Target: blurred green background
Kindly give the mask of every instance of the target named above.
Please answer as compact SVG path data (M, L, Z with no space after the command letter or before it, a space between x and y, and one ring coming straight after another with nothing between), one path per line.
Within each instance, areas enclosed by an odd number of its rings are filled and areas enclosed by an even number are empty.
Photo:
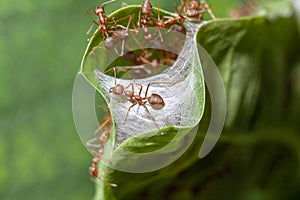
M87 44L87 38L86 33L91 24L91 19L95 19L92 12L88 15L83 12L100 4L104 1L63 0L44 1L30 0L17 2L6 0L0 0L0 164L0 199L91 199L94 192L94 184L90 179L88 173L91 157L82 144L75 129L72 116L72 89L75 76L79 69L81 58ZM239 5L242 1L220 1L214 0L214 9L217 16L224 16L233 7ZM169 1L160 0L161 7L168 10L174 11ZM296 191L295 197L300 194L293 182L291 190ZM130 4L139 3L142 1L125 1ZM108 7L107 11L114 9L112 5ZM262 166L273 166L272 162ZM289 170L296 170L293 165ZM272 151L272 146L266 150ZM276 184L282 181L276 179ZM121 2L113 4L119 6ZM295 117L299 116L295 110ZM283 153L285 159L289 158ZM218 163L214 167L218 169ZM264 176L263 173L256 176ZM262 199L255 197L251 199Z
M94 185L89 179L88 168L91 157L82 145L74 127L71 106L73 81L80 65L81 58L85 48L87 38L85 34L90 25L91 15L84 14L84 10L94 6L100 2L92 1L64 0L44 1L31 0L25 1L18 1L0 0L0 7L0 117L0 199L88 199L92 197Z

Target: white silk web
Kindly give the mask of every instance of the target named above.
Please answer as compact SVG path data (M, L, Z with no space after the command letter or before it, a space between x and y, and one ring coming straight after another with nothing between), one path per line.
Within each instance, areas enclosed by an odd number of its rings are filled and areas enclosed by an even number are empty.
M176 53L178 57L173 65L159 74L150 77L132 80L128 80L120 78L116 78L116 83L126 86L130 83L135 83L135 95L139 90L138 84L143 86L143 90L140 96L144 97L147 85L151 82L169 82L160 84L153 84L149 87L148 96L152 93L159 94L163 99L166 105L161 109L155 110L147 102L146 106L156 122L154 123L149 114L143 106L136 105L129 111L126 123L124 121L127 112L132 103L128 101L124 101L124 96L120 96L109 93L109 89L115 85L115 78L104 73L100 68L104 68L103 66L99 66L99 62L87 62L87 64L96 63L98 66L90 66L94 71L95 76L99 85L99 89L108 102L113 119L116 125L116 144L115 148L128 138L136 135L140 133L144 133L151 132L151 134L161 134L156 125L161 129L166 126L179 127L192 127L198 124L202 116L204 105L205 92L203 74L196 43L194 38L195 32L195 27L191 23L186 23L186 27L187 31L186 35L181 34L167 30L167 39L174 42L173 47L166 50ZM103 59L103 51L99 48L94 48L88 59L100 60ZM185 40L184 44L180 52L176 46L176 41ZM157 46L146 44L139 44L136 48L141 48L141 45L146 48L157 48ZM130 38L125 42L133 46Z

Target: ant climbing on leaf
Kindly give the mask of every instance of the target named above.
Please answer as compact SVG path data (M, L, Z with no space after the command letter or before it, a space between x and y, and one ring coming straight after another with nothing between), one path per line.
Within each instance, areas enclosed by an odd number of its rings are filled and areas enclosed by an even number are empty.
M124 55L125 47L125 41L128 39L129 35L128 33L130 24L132 19L132 16L129 16L129 18L128 22L127 27L124 27L120 25L116 25L116 27L119 27L123 29L117 29L119 30L112 31L112 36L105 39L104 44L105 48L109 50L115 48L115 45L116 43L120 41L122 42L121 47L121 52L120 56L122 56ZM118 54L117 50L115 49L116 53Z
M181 7L182 9L183 15L188 18L199 21L201 21L205 12L209 12L208 13L212 19L214 19L216 18L210 8L210 7L206 1L202 0L200 3L196 0L184 0L182 3Z
M97 25L104 38L103 40L105 48L109 50L114 49L118 55L117 49L116 51L115 45L117 42L122 41L122 45L121 56L124 54L125 42L125 41L128 37L128 31L130 23L131 23L132 17L131 15L125 17L117 20L117 21L112 18L111 20L107 20L109 19L105 12L105 6L110 3L111 3L117 0L112 0L105 2L99 6L94 9L94 14L98 17L98 21L92 20L93 23ZM126 19L126 18L130 18L128 22L127 27L117 24L117 22ZM87 34L91 31L92 25L90 29L89 29ZM111 37L109 33L111 33Z
M107 22L107 17L105 11L105 9L104 9L106 5L115 1L116 0L111 0L109 1L104 3L94 9L94 13L97 17L98 15L98 22L94 20L91 22L93 22L100 27L101 32L106 36L107 39L109 37L108 33Z
M94 155L91 166L89 167L89 171L90 175L103 181L104 183L113 187L117 187L117 185L113 183L107 182L104 178L100 176L100 172L97 166L100 161L102 160L104 153L104 144L109 140L110 136L110 128L112 124L112 119L110 115L108 110L107 109L106 113L103 118L102 122L99 126L94 133L94 135L96 135L101 131L102 131L99 135L88 141L87 141L86 145L90 147L98 148L98 150L93 150L92 153Z
M161 34L159 29L164 28L165 28L164 20L160 19L160 10L158 6L158 16L156 19L153 15L152 17L153 12L153 8L152 4L150 0L145 0L141 5L141 10L139 14L138 25L138 27L140 27L143 29L144 33L144 39L147 41L152 41L154 38L153 34L149 32L148 27L149 26L156 26L154 27L158 28L158 33L161 41L163 41L162 34Z

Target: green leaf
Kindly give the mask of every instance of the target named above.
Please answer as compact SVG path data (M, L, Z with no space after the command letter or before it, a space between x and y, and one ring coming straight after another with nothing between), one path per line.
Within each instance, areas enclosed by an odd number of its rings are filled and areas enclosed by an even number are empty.
M173 108L167 111L163 111L162 121L169 116L179 116L180 120L180 125L175 125L177 121L170 122L174 125L161 128L163 135L157 134L157 130L140 132L137 135L117 141L118 148L114 151L109 163L109 165L123 171L127 170L136 172L143 171L152 171L168 165L178 158L189 146L196 132L193 129L199 122L203 114L205 102L205 95L204 82L201 65L196 55L198 54L194 44L194 37L189 37L185 42L184 50L179 55L180 59L178 64L176 64L160 74L146 79L136 79L137 83L159 82L163 81L171 83L170 86L160 86L163 92L164 90L167 105L173 104ZM114 78L108 76L104 73L113 61L113 66L122 64L122 62L115 61L115 55L101 46L103 38L101 31L97 30L91 38L83 59L80 73L83 74L87 81L102 95L106 102L110 102L110 97L108 91L114 84ZM129 174L101 166L105 176L105 180L112 183L117 183L118 187L113 189L108 185L103 185L103 189L99 189L95 198L97 199L106 198L113 199L115 195L121 196L124 192L137 190L137 187L130 188L126 182L128 178ZM130 15L138 16L140 7L134 6L130 6L112 13L108 18L117 20L119 18ZM185 39L182 34L172 40L170 30L165 30L165 33L161 30L163 36L167 36L164 39L167 44L181 39ZM128 107L121 104L121 109L111 110L113 119L116 120L120 112L126 113ZM119 126L126 126L117 121L117 127L116 132L111 132L112 138L122 135L118 130L122 130ZM127 121L125 125L132 127L139 125L134 121ZM140 45L144 45L144 41L143 37L133 36L138 38L133 41L139 41ZM147 175L148 181L154 180L158 178L157 176ZM165 11L160 10L160 16L171 15ZM132 46L130 38L125 41L128 46ZM170 77L166 80L157 78L164 76ZM125 27L128 21L128 17L127 20L121 21ZM157 164L152 160L163 160ZM140 168L144 163L148 163L146 167ZM154 8L154 17L158 11ZM157 31L155 27L152 31ZM179 110L181 114L176 114ZM152 82L148 80L152 78ZM127 132L128 135L133 134ZM126 81L128 83L133 81ZM176 72L183 71L180 73Z
M263 31L263 27L266 23L266 19L263 15L262 17L256 17L237 19L223 19L211 21L201 27L197 35L197 40L210 54L216 63L223 77L225 85L228 105L227 106L227 118L226 122L228 126L232 125L235 119L240 118L239 123L243 120L245 124L249 121L255 105L259 89L260 77L260 73L259 64L263 58L261 57L263 46L264 35L261 34ZM255 37L258 33L261 37ZM256 41L254 46L252 41Z
M162 192L174 187L176 191L165 193L166 198L209 199L213 197L219 199L229 195L234 199L238 199L242 196L249 198L265 198L274 199L281 195L285 197L290 197L284 190L293 192L294 183L299 183L299 176L291 177L295 170L298 175L300 159L297 147L298 141L294 131L282 130L275 130L266 128L250 132L245 131L249 128L264 127L276 124L284 125L285 120L289 119L285 104L288 100L289 94L287 87L289 69L299 61L299 36L295 26L296 22L288 9L287 15L280 11L288 5L285 0L284 5L279 3L262 15L256 14L250 17L235 19L218 19L210 21L201 26L197 32L197 41L209 52L222 74L227 92L228 114L226 121L229 128L220 139L220 143L213 152L213 156L198 161L197 154L204 138L205 128L201 127L198 131L195 141L187 152L174 163L158 171L138 174L123 172L109 168L105 168L106 179L119 185L116 189L109 186L97 187L95 199L141 199L149 196L153 199L162 199ZM119 163L125 162L130 166L130 161L122 158L122 151L141 154L133 156L133 160L139 160L148 153L162 149L172 141L175 145L165 151L166 155L184 145L193 137L192 127L184 127L182 136L176 133L178 127L164 127L165 135L156 135L151 133L145 133L129 138L120 145L116 151L120 154L112 162ZM94 78L92 65L88 64L87 66L83 65L82 72L95 88L98 83ZM94 60L88 61L88 55L101 39L93 43L93 37L82 62L100 62ZM288 155L284 161L273 167L273 163L282 155ZM209 123L209 112L206 112L202 120L204 127ZM264 180L264 173L272 174L268 180ZM291 180L289 185L282 185L282 180ZM263 181L267 190L259 186ZM139 12L139 7L130 11ZM101 38L101 34L97 32L96 37ZM96 88L101 92L105 95L101 88ZM197 183L201 183L201 188L197 187ZM126 13L126 8L121 11ZM242 128L244 131L236 131ZM183 173L187 167L191 167ZM236 182L241 183L237 187ZM100 48L95 50L101 52ZM237 191L233 195L232 191Z

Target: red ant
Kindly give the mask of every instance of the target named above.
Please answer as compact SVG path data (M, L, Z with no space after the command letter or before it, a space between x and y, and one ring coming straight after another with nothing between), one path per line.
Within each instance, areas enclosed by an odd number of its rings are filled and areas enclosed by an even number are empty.
M180 26L174 23L177 22L182 23L185 19L179 12L177 7L174 4L177 13L178 15L178 17L163 16L168 20L162 20L160 17L160 9L158 6L158 15L157 19L151 17L152 11L152 5L150 1L150 0L146 1L142 3L142 14L144 14L144 18L140 16L139 23L142 24L142 28L144 29L144 38L146 41L150 41L153 40L153 35L148 32L147 23L147 22L151 22L150 21L155 24L155 27L159 29L161 28L165 28L167 24L168 25L173 25L169 28L176 30L174 31L183 32L184 32L184 29ZM162 43L163 40L161 34L159 30L159 35Z
M109 1L104 3L94 9L94 14L99 17L98 18L99 22L94 21L96 20L91 21L93 22L100 27L101 32L108 38L109 37L108 32L107 25L106 27L107 23L107 17L105 13L104 7L108 4L113 2L116 0L111 0Z
M183 14L187 17L192 19L201 20L202 20L203 13L208 12L213 20L215 17L211 10L210 9L209 5L204 1L200 3L196 0L191 0L188 2L185 0L185 2L183 2Z
M108 33L109 32L108 27L107 17L105 13L105 9L104 9L106 5L115 1L116 0L111 0L109 1L104 3L94 9L94 13L97 17L98 15L98 22L94 20L91 22L93 22L100 27L100 30L105 37L104 44L105 48L109 50L114 48L116 43L119 41L122 41L122 51L121 55L123 55L124 51L125 41L128 37L128 31L129 25L131 21L131 15L130 18L127 28L124 28L124 27L120 25L115 25L123 28L127 30L119 30L113 31L113 35L111 38ZM110 26L113 27L113 25Z
M144 97L141 96L141 94L143 87L141 84L130 83L125 88L124 86L120 84L116 84L116 69L115 67L107 71L114 70L115 84L114 86L110 88L109 93L120 96L120 95L124 95L127 97L127 101L131 102L132 104L128 109L123 123L126 123L127 118L131 108L137 105L143 106L153 122L154 122L155 126L159 129L161 134L163 134L163 133L155 121L154 117L151 114L149 110L146 105L147 101L151 106L152 108L158 110L163 108L165 104L165 103L162 97L158 94L154 93L148 96L148 92L150 85L155 84L171 84L167 82L152 82L148 83L145 93ZM134 88L134 84L140 86L139 94L135 94ZM126 89L131 86L131 91L127 90Z
M112 36L105 39L104 44L105 48L109 50L114 48L116 43L120 41L122 41L121 49L121 53L120 56L123 56L125 47L125 40L128 39L129 35L128 32L129 28L132 18L132 16L128 16L130 17L128 22L127 27L124 27L120 25L115 25L118 27L124 28L121 30L116 30L112 32ZM118 54L117 50L116 53Z
M87 146L99 148L97 151L93 150L92 152L94 155L91 166L89 167L89 171L90 175L101 180L105 183L111 186L116 187L117 187L117 185L113 183L108 182L102 178L99 174L99 170L98 169L97 164L101 161L104 154L104 145L108 140L110 136L110 128L112 123L112 119L110 115L109 115L107 110L106 114L103 119L103 123L99 125L98 129L94 132L94 136L95 135L101 130L103 130L100 135L95 137L87 142ZM95 141L97 141L100 143L96 144L92 143Z
M144 33L144 39L147 41L152 41L154 37L153 36L151 33L149 33L148 27L148 23L153 23L151 24L156 26L155 27L159 29L161 28L165 28L165 24L163 20L161 19L160 18L160 11L158 6L158 17L157 19L152 16L153 9L152 4L150 0L146 0L142 3L141 8L141 10L138 23L139 23L139 27L141 25L143 29ZM159 30L159 36L161 41L163 41L162 36ZM158 4L159 6L159 1ZM140 15L143 14L142 16Z
M151 41L153 38L152 34L148 32L148 23L149 21L153 21L153 18L151 17L153 9L152 8L152 4L150 0L146 0L142 3L141 8L141 10L139 15L138 26L143 28L144 34L144 39L147 41ZM142 17L141 15L142 13Z
M203 6L202 8L202 2L200 5L197 0L192 0L187 3L186 2L183 8L183 12L187 17L191 18L195 18L199 20L203 19L202 18L203 13L207 11L205 10Z

